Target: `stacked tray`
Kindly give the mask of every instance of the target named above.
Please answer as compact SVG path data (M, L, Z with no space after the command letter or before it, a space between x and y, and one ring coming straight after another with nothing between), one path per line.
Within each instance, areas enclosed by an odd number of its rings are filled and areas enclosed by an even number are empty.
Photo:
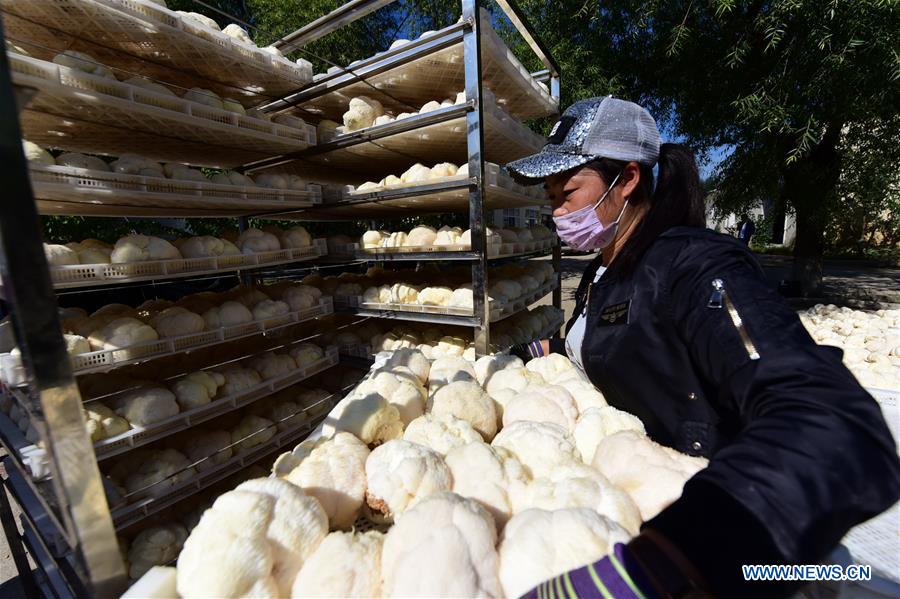
M189 479L166 488L166 482L171 476L158 482L151 486L128 495L129 503L112 508L113 518L117 529L125 528L245 468L273 451L296 443L315 427L340 398L340 394L333 394L302 407L302 411L284 419L300 423L285 430L280 430L269 440L246 450L237 451L234 456L226 461L204 469ZM21 449L16 457L25 457L22 467L26 468L36 487L50 484L45 480L50 474L46 466L47 459L45 450L28 443L8 417L0 413L0 430L6 438L20 441ZM95 450L101 460L190 427L183 427L176 430L160 430L157 424L152 427L156 433L153 438L116 450L104 450L104 442L122 441L123 437L130 433L138 435L146 431L133 430L95 445ZM330 348L326 357L318 366L319 371L328 368L324 363L337 362L337 349ZM255 435L263 433L265 429L261 429L235 442L234 446ZM305 370L308 376L312 376L313 366ZM244 405L262 397L258 396L253 399L244 401ZM213 457L213 455L197 461L194 465ZM295 376L294 384L301 381L302 377ZM230 402L229 397L214 402ZM273 424L267 428L277 427L281 422ZM284 389L291 385L283 384Z
M330 297L323 297L318 305L302 311L292 312L269 319L251 322L229 327L174 337L170 337L116 349L95 351L71 356L72 367L76 375L80 375L95 372L103 372L126 365L181 353L255 335L265 334L332 313L334 307ZM3 382L12 387L24 385L26 381L25 373L19 356L11 353L0 354L0 370Z
M411 209L419 213L440 213L468 211L471 179L463 175L429 180L416 183L385 187L358 192L353 186L345 186L339 197L333 187L326 195L323 204L293 213L286 213L278 216L289 219L324 220L406 217ZM495 163L485 163L485 176L483 182L485 197L485 210L530 206L542 206L547 202L544 190L539 186L524 186L517 183ZM507 248L499 253L521 253L518 248Z
M419 260L423 259L422 255L433 255L435 260L445 259L442 255L448 252L462 253L471 251L471 245L423 246L407 246L396 248L361 248L355 243L355 256L360 259L379 261L380 260ZM495 259L517 257L533 252L548 250L552 248L554 243L552 239L547 239L523 243L514 243L492 244L488 245L488 258ZM415 256L405 257L411 254L418 254Z
M208 404L182 412L174 416L140 429L132 429L119 435L96 442L94 447L98 460L103 460L190 428L198 424L240 408L305 380L338 364L339 359L337 347L328 347L324 357L315 363L280 376L263 381L256 385L229 396L217 398Z
M308 183L306 190L281 190L255 186L249 187L151 177L52 165L32 164L29 168L34 196L38 201L38 210L44 214L77 214L85 211L94 216L105 210L107 216L120 216L124 210L130 216L142 215L151 216L185 210L204 216L236 216L307 207L321 203L321 187Z
M349 98L362 95L374 98L395 114L416 110L428 101L454 96L465 87L463 39L463 25L458 23L406 45L349 65L348 69L324 76L316 76L313 84L292 98L305 111L339 121ZM481 10L481 26L482 78L485 87L491 90L509 113L519 118L537 118L558 112L558 101L534 79L493 29L490 13Z
M327 247L324 239L315 239L313 245L303 248L292 248L255 254L246 254L213 257L127 263L55 266L50 267L51 278L56 288L68 288L153 280L190 277L208 274L215 274L316 259L327 254Z
M136 499L126 505L112 509L113 522L118 530L134 524L170 506L255 463L277 449L294 445L308 435L340 399L340 395L331 395L308 406L304 406L304 415L305 421L287 430L278 432L269 440L244 451L240 451L227 460L199 472L194 476L163 491L150 488L130 495ZM265 429L261 429L248 436L261 433Z
M368 343L363 345L341 346L338 349L340 355L358 359L367 362L371 362L375 360L375 353ZM539 339L545 339L557 334L565 323L564 317L560 317L542 330L538 336ZM502 353L508 351L509 347L497 348L497 353Z
M462 163L467 161L466 106L450 106L423 114L338 136L332 140L303 152L296 161L273 168L279 171L291 172L305 178L321 180L333 169L339 169L367 179L379 180L388 172L400 173L410 165L411 157L424 164L432 164L444 161ZM539 151L545 140L508 114L504 109L495 104L484 103L483 124L486 159L498 163L505 163Z
M201 423L238 409L286 388L299 383L338 364L339 359L337 347L328 347L322 359L303 368L296 369L284 375L269 379L232 395L218 398L205 405L181 412L173 416L144 427L134 428L115 436L103 439L94 443L94 451L98 461L107 459L190 428ZM21 389L10 389L13 399L18 402L21 410L27 412L28 401ZM30 456L41 450L35 446L22 445L19 449L23 455ZM100 399L104 401L114 400L116 396L132 391L129 389Z
M299 128L281 125L149 90L12 52L8 54L14 84L35 88L38 92L21 116L25 138L44 146L62 145L73 151L116 154L136 153L157 161L173 161L221 167L237 166L264 157L303 149L315 143L315 129L309 125Z
M473 311L469 308L411 304L365 302L362 296L334 296L334 303L340 309L365 316L438 322L449 324L468 324L474 317ZM504 302L491 301L490 310L490 323L509 317L541 299L553 291L557 285L556 280L544 284L539 290L512 301ZM439 317L429 320L428 316Z
M49 60L56 54L68 50L86 52L103 63L127 72L139 72L151 78L188 88L199 85L223 96L259 102L260 97L276 98L299 89L311 81L312 71L309 62L295 63L239 41L177 14L150 0L0 0L7 37L22 42L30 53Z

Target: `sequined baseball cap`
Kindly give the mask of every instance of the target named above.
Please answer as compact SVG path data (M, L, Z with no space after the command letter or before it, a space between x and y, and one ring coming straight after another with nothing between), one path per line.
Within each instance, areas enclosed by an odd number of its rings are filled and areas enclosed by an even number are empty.
M660 137L656 122L647 110L635 103L607 96L591 98L577 102L569 107L552 129L546 144L539 153L508 163L504 168L520 183L531 185L542 182L546 177L572 169L599 158L638 162L653 167L659 157Z

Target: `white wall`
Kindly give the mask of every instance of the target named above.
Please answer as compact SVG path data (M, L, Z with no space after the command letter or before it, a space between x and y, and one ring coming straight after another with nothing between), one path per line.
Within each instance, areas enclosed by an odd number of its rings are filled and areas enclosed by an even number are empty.
M713 212L710 206L708 206L707 215L707 226L712 229L722 233L735 235L739 220L738 216L734 214L730 214L722 218L717 220L713 218ZM785 218L784 231L784 240L783 245L788 246L792 246L796 238L796 221L793 213L788 213ZM763 218L766 213L764 207L760 206L750 211L750 215L754 220Z
M520 227L524 227L541 222L541 217L542 207L534 206L534 207L494 210L491 216L487 217L488 224L501 228Z

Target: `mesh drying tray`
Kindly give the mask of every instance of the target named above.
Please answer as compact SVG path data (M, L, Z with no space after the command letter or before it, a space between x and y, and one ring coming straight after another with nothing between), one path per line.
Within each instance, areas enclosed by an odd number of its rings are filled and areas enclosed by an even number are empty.
M299 89L311 81L313 72L308 62L295 63L205 27L149 0L0 0L7 37L22 43L31 54L48 59L65 50L83 51L108 66L186 88L197 86L209 89L225 97L241 100L246 104L255 104L266 98L275 98Z
M354 244L356 258L364 260L376 261L383 260L421 260L423 255L430 255L436 260L440 260L443 254L450 252L470 252L472 247L468 244L441 246L407 246L396 248L360 248L358 244ZM488 259L495 259L515 257L538 251L551 249L553 245L553 240L548 239L533 242L512 244L512 243L488 244Z
M277 124L147 90L139 87L11 52L8 55L14 83L39 91L23 113L22 124L25 138L44 146L60 147L81 152L115 154L136 153L158 161L174 161L207 166L235 166L273 155L301 150L315 143L315 129L307 124L298 128Z
M408 217L410 209L420 213L428 212L439 213L469 211L469 187L471 180L463 175L430 180L412 184L388 187L358 192L351 186L345 187L340 199L294 213L281 215L285 218L312 220L339 220L376 217ZM545 192L538 186L527 187L518 184L495 163L485 163L485 177L483 183L485 195L485 210L530 206L540 206L546 204ZM511 254L537 250L536 245L534 250L510 247L501 250L500 254Z
M321 420L327 410L337 403L339 396L331 395L307 410L305 421L288 430L280 431L267 441L248 449L236 452L234 456L225 461L198 472L188 479L167 488L160 488L152 495L111 510L114 524L117 530L122 530L174 504L207 488L213 484L239 472L279 449L291 448L305 437Z
M339 346L338 349L340 355L367 361L372 362L375 360L375 354L370 343L363 344ZM561 316L542 329L537 338L542 339L548 338L558 333L565 323L565 318ZM498 348L497 353L508 351L511 347Z
M323 297L318 305L301 311L291 312L269 319L185 335L160 339L116 349L95 351L71 356L72 367L76 375L108 371L122 366L160 357L169 356L242 338L271 332L329 314L333 313L333 303L331 297ZM10 386L21 386L27 382L20 356L9 353L0 354L0 372L5 383Z
M362 296L335 296L334 301L339 308L359 314L389 318L402 319L406 316L414 317L422 315L428 315L471 319L475 316L472 310L464 307L454 307L412 304L365 302ZM516 314L551 293L556 288L556 280L543 284L539 290L516 299L506 302L491 301L490 310L490 322L495 322Z
M304 208L321 202L321 187L314 184L308 184L306 190L281 190L262 187L247 187L134 175L61 166L30 163L29 168L34 196L39 202L39 210L44 213L55 213L53 206L59 205L66 214L77 214L83 207L92 214L105 208L114 217L122 207L128 208L131 215L145 208L149 217L173 209L183 212L195 209L197 216L209 216L219 213L223 216L248 215L276 210Z
M237 255L128 263L55 266L50 267L51 278L56 288L68 288L164 279L191 277L201 275L222 273L316 259L328 253L325 239L315 239L313 245L303 248L293 248L248 255Z
M180 413L174 416L154 423L145 427L132 429L121 434L94 443L94 450L98 460L106 459L195 426L201 423L235 410L301 382L327 369L337 365L339 361L338 349L332 346L326 349L323 358L303 368L296 369L284 375L272 378L228 396L217 398L207 404Z
M352 74L342 70L332 74L315 77L312 85L296 96L303 110L340 122L350 98L363 95L379 100L387 110L395 114L416 110L429 101L455 97L465 86L462 24L456 24L409 44L350 65ZM481 20L482 81L484 86L491 90L510 113L520 118L532 118L550 115L558 112L558 101L535 80L492 28L490 14L482 9ZM452 44L410 61L409 55L417 52L417 47L440 46L447 42Z
M328 179L328 171L335 169L353 173L356 177L379 180L389 173L399 175L415 162L431 165L446 161L458 164L468 162L465 106L449 106L438 110L339 136L320 146L308 150L294 162L277 166L273 170L287 170L310 180ZM496 163L505 163L538 152L546 141L495 104L485 104L483 113L484 151L486 160ZM435 122L443 117L450 119Z

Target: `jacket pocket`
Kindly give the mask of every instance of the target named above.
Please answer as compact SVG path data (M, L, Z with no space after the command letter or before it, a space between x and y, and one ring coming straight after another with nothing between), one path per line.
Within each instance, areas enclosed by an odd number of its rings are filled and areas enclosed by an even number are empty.
M745 351L749 360L756 360L760 359L760 354L747 329L746 324L731 296L724 280L720 278L716 278L711 281L712 290L707 304L707 308L713 310L723 310L728 314L728 319L736 332Z

